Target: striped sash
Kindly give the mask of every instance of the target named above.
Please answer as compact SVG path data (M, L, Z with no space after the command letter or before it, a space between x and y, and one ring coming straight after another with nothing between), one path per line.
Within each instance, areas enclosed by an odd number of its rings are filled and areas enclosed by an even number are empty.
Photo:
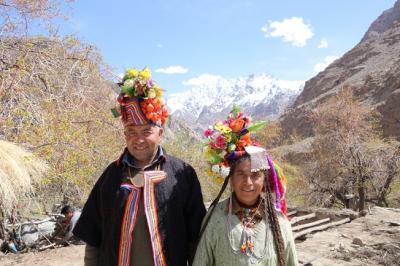
M162 266L166 265L165 256L164 256L161 238L159 232L157 210L155 196L156 185L166 178L166 173L163 171L145 171L144 174L144 207L151 240L153 255L154 265L158 266ZM124 214L122 222L119 248L118 265L121 266L130 266L131 249L133 232L136 220L139 200L141 195L141 189L136 187L132 184L128 183L122 183L121 188L130 190L130 192L126 202Z

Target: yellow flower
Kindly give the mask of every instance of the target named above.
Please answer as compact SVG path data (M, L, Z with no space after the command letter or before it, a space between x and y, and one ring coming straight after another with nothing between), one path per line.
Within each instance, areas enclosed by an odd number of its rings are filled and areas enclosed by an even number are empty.
M154 85L153 88L155 90L157 98L161 98L163 95L163 89L157 85Z
M128 69L125 74L125 79L128 79L136 77L138 74L138 70L134 69L136 68L130 68L132 69Z
M145 68L139 72L139 76L147 80L151 77L151 73L149 69L147 68Z
M224 178L220 175L219 175L215 178L215 182L220 185L221 184L224 182Z
M224 137L225 135L226 142L230 142L232 139L231 135L229 134L225 134Z
M212 175L213 174L211 169L209 168L207 171L207 176L211 177Z
M215 129L221 132L221 134L226 135L227 135L232 131L231 128L230 128L222 123L223 122L219 122L215 125Z
M204 158L205 156L207 160L210 160L212 158L211 149L209 147L205 147L203 151Z
M156 96L156 91L153 89L149 89L147 93L147 97L150 98L155 98Z

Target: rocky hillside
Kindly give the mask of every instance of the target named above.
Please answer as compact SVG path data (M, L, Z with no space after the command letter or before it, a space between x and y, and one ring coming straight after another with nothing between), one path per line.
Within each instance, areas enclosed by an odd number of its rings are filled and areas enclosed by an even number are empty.
M308 118L308 113L314 108L322 104L344 86L349 85L353 87L355 96L365 104L374 108L382 114L382 122L385 137L392 136L400 140L400 0L398 0L392 8L384 12L373 22L363 38L356 46L317 75L305 83L304 89L292 106L281 118L284 130L287 135L291 134L295 131L302 136L312 136L312 123Z

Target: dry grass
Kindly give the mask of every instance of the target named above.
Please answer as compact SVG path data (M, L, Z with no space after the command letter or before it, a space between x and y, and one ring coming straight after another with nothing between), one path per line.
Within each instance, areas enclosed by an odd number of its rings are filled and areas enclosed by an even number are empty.
M6 214L22 200L30 197L33 191L33 184L39 181L47 170L48 166L43 162L34 157L32 154L12 143L0 140L0 207Z

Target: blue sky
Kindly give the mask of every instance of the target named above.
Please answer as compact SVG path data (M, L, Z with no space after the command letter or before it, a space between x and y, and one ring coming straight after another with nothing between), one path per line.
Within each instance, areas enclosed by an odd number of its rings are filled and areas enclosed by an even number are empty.
M199 1L165 0L130 1L126 0L102 1L76 1L69 12L70 20L62 24L61 29L62 34L75 34L81 39L98 47L107 63L114 68L116 74L121 73L127 68L132 67L140 68L147 66L152 70L154 79L170 94L188 89L184 84L189 80L194 80L204 73L221 76L225 78L234 78L251 74L267 73L279 79L292 80L305 80L315 75L326 63L342 55L358 43L372 22L385 10L393 6L396 0L305 0L301 1L243 0L203 0Z

